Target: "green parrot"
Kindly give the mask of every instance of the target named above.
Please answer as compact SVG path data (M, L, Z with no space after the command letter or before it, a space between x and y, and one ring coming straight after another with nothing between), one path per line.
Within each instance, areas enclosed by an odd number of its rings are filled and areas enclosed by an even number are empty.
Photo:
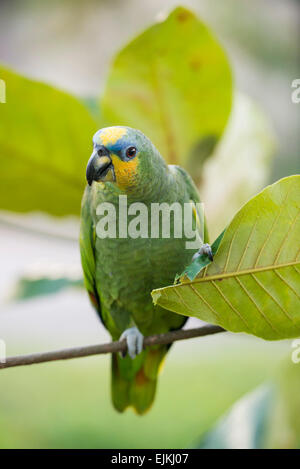
M142 204L148 211L145 221L151 223L151 207L164 203L171 205L176 202L181 208L186 203L193 203L194 227L200 219L195 208L199 200L197 190L190 176L179 166L167 165L158 151L147 137L140 131L127 127L116 126L102 129L96 132L93 138L94 149L87 166L86 176L88 182L83 196L81 214L80 249L86 290L104 326L110 333L113 340L126 339L127 345L127 355L112 354L112 399L114 407L121 412L131 405L138 414L143 414L149 409L154 399L159 369L170 346L154 346L143 349L143 337L178 329L184 325L186 318L154 305L151 296L151 290L172 284L177 273L181 273L185 266L191 262L192 256L204 254L212 259L211 249L204 238L200 248L186 249L185 244L187 240L186 236L177 237L172 224L169 237L161 235L161 219L159 219L159 235L147 236L143 232L130 236L124 232L133 222L136 229L138 223L134 221L138 207ZM134 208L125 221L119 218L121 199L123 202L126 195L127 206ZM110 236L99 229L105 211L107 227L112 226Z

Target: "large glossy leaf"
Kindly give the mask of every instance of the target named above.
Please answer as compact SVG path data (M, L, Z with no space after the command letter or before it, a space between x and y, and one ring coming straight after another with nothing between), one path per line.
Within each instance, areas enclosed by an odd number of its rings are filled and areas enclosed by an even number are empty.
M187 316L195 316L205 321L220 325L226 329L236 332L247 332L263 338L273 340L300 336L300 175L285 178L268 187L246 204L235 216L225 232L213 262L207 267L192 281L186 279L181 284L152 291L154 301L165 308Z
M93 134L97 129L98 125L84 105L75 98L44 84L29 80L14 73L0 66L0 78L6 82L6 104L0 104L0 163L1 167L0 182L0 209L22 212L37 210L44 211L54 215L79 214L80 210L80 202L85 182L85 166L91 150L91 139Z
M165 20L156 23L135 39L117 55L111 69L102 102L102 110L108 124L120 124L139 128L152 140L169 163L177 163L192 169L203 162L210 153L223 131L231 109L232 85L230 67L224 51L206 26L191 12L179 6Z
M270 179L271 161L275 146L275 139L268 118L258 104L248 97L240 93L235 93L234 104L227 127L219 144L211 156L205 163L199 178L199 191L204 202L210 237L214 239L227 224L238 210L244 204L267 184Z

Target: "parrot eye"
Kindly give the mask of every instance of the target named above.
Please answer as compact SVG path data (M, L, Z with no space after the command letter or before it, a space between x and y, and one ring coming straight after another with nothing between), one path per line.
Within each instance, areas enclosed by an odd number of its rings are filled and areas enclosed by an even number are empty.
M126 151L126 155L128 158L132 158L136 155L137 149L134 147L133 146L129 147Z
M104 148L99 148L101 149L98 149L97 153L99 157L106 155L104 154L106 153Z

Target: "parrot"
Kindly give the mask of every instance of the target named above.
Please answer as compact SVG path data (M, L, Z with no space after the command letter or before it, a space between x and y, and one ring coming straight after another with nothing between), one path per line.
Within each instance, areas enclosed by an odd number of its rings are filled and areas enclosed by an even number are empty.
M170 237L163 237L160 233L154 237L121 235L111 236L98 236L98 225L103 215L99 207L106 204L118 211L120 207L121 196L126 198L128 205L141 204L150 210L152 204L193 204L193 214L197 229L200 217L195 207L200 200L197 189L188 173L181 166L167 164L154 145L141 131L126 126L115 126L98 129L93 138L93 152L87 163L86 174L87 184L82 198L80 226L80 250L85 286L92 304L113 341L126 340L127 350L126 354L113 353L111 361L111 391L113 407L120 412L131 406L139 415L144 414L151 406L154 400L158 376L160 369L170 345L155 345L143 348L144 336L159 334L182 328L188 318L167 310L153 303L151 293L153 289L173 284L176 273L180 273L191 260L192 256L205 255L212 261L211 247L207 242L207 230L204 226L204 236L200 248L190 249L185 248L186 237L176 237L171 229ZM120 220L113 213L111 218L119 228ZM134 216L128 212L127 228Z

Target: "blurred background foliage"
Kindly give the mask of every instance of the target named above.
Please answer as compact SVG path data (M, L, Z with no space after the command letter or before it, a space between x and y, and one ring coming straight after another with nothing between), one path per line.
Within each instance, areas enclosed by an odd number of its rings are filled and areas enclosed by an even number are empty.
M7 81L7 105L0 104L0 185L1 293L0 338L6 341L9 355L107 341L108 337L93 312L84 293L79 289L65 289L81 285L77 242L79 209L86 162L91 151L91 136L98 127L109 124L125 124L140 128L150 136L167 159L185 165L196 181L205 204L211 238L215 238L242 204L265 185L281 177L299 172L299 109L291 101L291 81L299 75L299 3L293 0L230 0L226 2L182 1L183 6L192 8L201 20L184 10L176 10L168 21L167 14L178 2L165 0L163 13L159 0L63 1L12 0L0 2L0 78ZM120 416L111 409L109 394L109 356L0 372L0 447L151 447L228 446L220 436L228 417L218 420L244 394L265 382L265 391L250 399L251 418L243 418L248 412L238 410L238 426L253 437L248 446L299 447L299 364L281 365L281 361L291 354L291 342L271 344L241 335L229 335L177 343L169 357L161 380L155 405L149 414L141 419L130 412ZM238 446L236 424L230 444ZM31 212L17 216L11 212Z

